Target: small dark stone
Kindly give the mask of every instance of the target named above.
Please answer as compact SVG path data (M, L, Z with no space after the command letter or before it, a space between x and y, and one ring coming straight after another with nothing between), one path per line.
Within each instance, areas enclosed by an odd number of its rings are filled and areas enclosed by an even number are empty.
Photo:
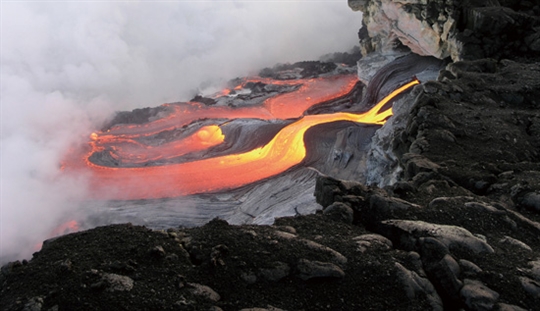
M327 262L312 261L305 259L300 259L297 265L297 269L299 270L299 277L304 280L307 280L315 278L342 278L346 275L341 268L334 264Z
M67 272L72 271L72 263L70 259L68 259L58 262L60 272L63 273Z
M178 255L173 253L174 254L170 254L165 257L166 260L171 261L175 261L179 259L179 256Z
M330 218L338 221L342 221L349 224L352 224L353 220L353 212L352 208L345 204L340 202L335 202L329 206L325 209L324 210L324 214L328 216Z
M91 284L90 287L93 290L101 290L105 289L106 285L104 281L101 280L97 282Z
M150 253L153 257L158 258L164 258L166 255L166 253L163 247L161 246L155 246L155 247L151 249Z
M521 202L521 205L531 210L535 211L540 212L540 194L534 192L530 192L523 195Z
M480 180L481 181L476 181L474 184L474 188L479 191L484 191L488 189L490 185L490 183L486 181Z
M392 189L394 193L401 194L399 193L413 192L416 190L413 184L409 182L396 182L398 183L394 184Z
M260 269L259 274L265 279L276 282L280 280L289 275L290 269L290 267L285 263L277 261L279 262L273 262L273 267L271 268L264 269Z
M215 266L224 266L225 264L224 260L223 259L229 252L229 248L225 245L221 244L216 246L215 245L212 249L211 254L211 260L210 258L211 263Z

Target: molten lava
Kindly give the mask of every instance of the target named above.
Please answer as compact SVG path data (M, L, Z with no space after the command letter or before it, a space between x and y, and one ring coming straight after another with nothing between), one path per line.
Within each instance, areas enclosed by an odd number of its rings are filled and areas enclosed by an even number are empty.
M80 229L78 222L74 220L70 220L58 226L50 232L49 237L50 238L56 237L62 235L79 231Z
M91 172L91 187L96 198L127 200L173 197L191 194L221 191L238 187L277 175L301 163L306 155L304 135L309 128L321 124L339 121L349 121L370 124L383 124L392 113L391 109L380 111L384 106L396 96L419 82L415 80L394 91L365 113L337 113L301 116L305 110L316 104L345 95L350 92L357 81L353 75L326 78L289 81L276 81L269 79L257 79L266 83L283 84L302 83L301 87L295 91L270 98L259 107L232 108L228 107L210 107L197 103L189 103L173 106L175 112L168 116L142 125L123 125L114 127L105 133L92 133L88 148L77 155L71 155L64 166L72 170L82 170ZM152 135L161 131L174 129L202 118L219 119L256 118L262 119L291 118L300 118L294 122L283 128L266 145L244 153L226 155L207 158L190 162L140 167L113 167L98 165L88 159L95 152L108 151L112 158L131 165L140 164L175 157L221 144L225 138L219 125L205 126L182 139L156 146L146 145L137 140L141 137Z

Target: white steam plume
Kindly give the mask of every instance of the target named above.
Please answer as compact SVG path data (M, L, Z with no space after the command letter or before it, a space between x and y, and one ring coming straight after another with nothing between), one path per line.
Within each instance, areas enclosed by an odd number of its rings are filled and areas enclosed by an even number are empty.
M83 177L76 180L60 175L59 162L71 144L82 139L115 111L160 105L165 102L188 100L203 86L256 72L261 68L279 63L315 59L326 53L349 50L357 41L356 33L361 23L361 16L351 11L344 0L319 2L315 1L223 1L147 2L1 2L1 136L0 233L0 262L15 258L27 258L41 240L47 238L53 228L78 210L77 201L85 196L85 186Z

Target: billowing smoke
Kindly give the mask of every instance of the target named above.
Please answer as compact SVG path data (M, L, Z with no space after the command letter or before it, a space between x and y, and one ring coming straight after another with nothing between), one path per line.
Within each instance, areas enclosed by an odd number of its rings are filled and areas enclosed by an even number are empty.
M49 237L55 227L80 213L80 202L85 196L84 176L62 176L59 164L67 149L75 142L85 141L90 133L115 111L158 105L167 102L187 100L197 93L216 86L229 79L255 72L259 69L279 63L316 59L323 54L348 50L357 42L356 33L361 23L361 16L351 11L344 0L322 2L312 1L258 1L114 2L19 2L2 2L1 49L1 155L0 261L29 257L41 240Z

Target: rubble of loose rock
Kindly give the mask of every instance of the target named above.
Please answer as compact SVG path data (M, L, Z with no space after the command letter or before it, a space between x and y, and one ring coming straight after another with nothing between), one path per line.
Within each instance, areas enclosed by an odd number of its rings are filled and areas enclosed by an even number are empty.
M3 310L21 310L25 305L39 306L38 310L83 308L109 310L149 309L172 310L207 310L218 308L225 310L238 310L270 305L283 310L318 309L390 309L394 306L406 304L408 310L425 310L431 303L423 294L424 287L414 288L414 295L408 294L405 280L396 283L402 272L397 266L411 266L407 253L393 248L385 237L369 234L364 228L319 213L315 215L279 219L274 226L234 226L217 219L201 227L186 229L171 229L164 232L131 225L112 225L63 236L49 243L28 262L15 262L3 267L1 295ZM358 241L370 241L370 246L363 250L357 248ZM68 259L71 263L69 270L63 268Z

